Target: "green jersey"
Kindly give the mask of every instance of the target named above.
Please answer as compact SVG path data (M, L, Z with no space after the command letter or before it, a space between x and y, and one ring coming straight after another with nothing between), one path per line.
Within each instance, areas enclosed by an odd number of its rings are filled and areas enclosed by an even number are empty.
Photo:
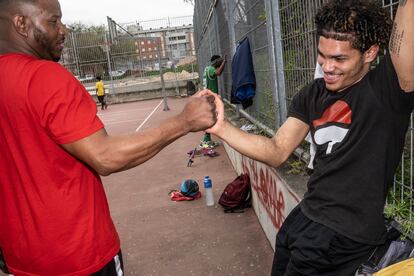
M218 94L218 80L216 74L216 69L212 66L207 66L204 71L203 78L203 87L208 89L217 94Z

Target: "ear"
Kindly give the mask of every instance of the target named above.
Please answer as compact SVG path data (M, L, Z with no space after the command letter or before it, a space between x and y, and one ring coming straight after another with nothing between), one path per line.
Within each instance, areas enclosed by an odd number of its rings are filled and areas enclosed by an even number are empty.
M28 26L27 17L17 14L15 15L14 15L12 19L14 27L19 34L25 37L28 37Z
M370 63L373 61L374 61L378 54L379 50L379 46L377 44L373 44L369 49L364 52L364 58L365 62Z

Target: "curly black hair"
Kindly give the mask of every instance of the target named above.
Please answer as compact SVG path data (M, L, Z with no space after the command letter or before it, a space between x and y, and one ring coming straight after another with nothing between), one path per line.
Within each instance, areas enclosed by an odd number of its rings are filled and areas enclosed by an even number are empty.
M331 0L321 8L316 15L315 20L317 31L317 35L342 41L350 41L353 48L357 49L363 53L373 45L377 44L383 49L387 47L392 27L392 21L387 10L382 7L378 0Z

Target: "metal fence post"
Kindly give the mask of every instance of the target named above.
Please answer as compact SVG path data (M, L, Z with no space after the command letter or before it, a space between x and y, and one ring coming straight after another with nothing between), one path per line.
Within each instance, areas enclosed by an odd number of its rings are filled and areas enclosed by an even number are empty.
M231 55L233 57L236 51L236 37L234 27L235 29L235 23L233 14L236 6L236 0L230 0L226 1L228 13L228 25L229 37L231 48L230 47ZM240 119L240 105L236 105L236 117ZM230 98L226 100L230 101L231 95L231 90L230 92Z
M180 97L181 96L179 87L178 82L177 69L175 64L171 65L173 66L175 78L175 87L176 97Z
M216 8L217 10L216 6L213 6L213 12L212 17L214 33L216 45L215 46L216 51L212 54L216 54L222 56L222 49L221 44L219 38L220 38L219 31L219 23L218 21L219 19L217 15ZM224 90L224 86L222 78L217 78L219 87L220 87L219 91L218 91L220 96L223 96L223 93L220 92ZM222 2L218 2L217 5L221 5Z
M284 70L283 52L282 47L280 15L279 4L279 0L265 0L266 12L268 27L269 42L271 46L270 48L270 54L272 71L275 77L274 80L274 87L273 96L275 104L278 108L278 117L276 121L276 130L280 127L287 118L287 109L285 81L283 70Z
M165 83L163 73L161 61L161 55L160 46L159 44L158 51L158 59L159 65L160 77L162 89L163 100L164 106L163 111L169 111L170 109L168 105L166 93L165 87Z
M271 0L265 0L266 17L267 25L267 32L269 44L268 48L269 52L269 58L272 75L275 76L272 78L273 90L272 88L273 94L273 100L274 104L277 109L275 125L276 130L281 124L279 98L278 84L277 75L277 68L276 61L275 44L274 23Z
M111 82L111 92L114 96L115 92L115 89L113 77L112 70L112 66L110 57L110 53L109 40L108 40L106 32L104 32L104 34L106 54L108 65L108 69Z
M235 0L229 0L225 2L227 6L226 8L228 12L227 17L228 15L228 25L229 37L230 43L232 47L230 48L232 57L235 53L236 49L236 41L234 27L235 23L234 22L234 18L233 13L235 9L235 4L236 6Z

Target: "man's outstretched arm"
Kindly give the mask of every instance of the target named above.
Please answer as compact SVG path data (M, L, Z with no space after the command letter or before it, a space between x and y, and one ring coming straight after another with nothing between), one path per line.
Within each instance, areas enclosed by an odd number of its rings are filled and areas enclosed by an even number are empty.
M391 54L391 58L398 76L399 82L402 89L407 92L414 92L414 17L414 0L400 0L398 10L395 18L392 32L389 45L389 49Z
M101 175L108 175L112 173L125 170L136 166L150 159L166 146L180 137L188 133L203 130L211 126L216 120L214 104L205 96L200 96L200 94L206 91L201 91L190 99L181 113L164 121L157 127L143 131L126 135L114 136L109 136L104 128L89 136L69 144L62 145L64 149L87 164Z
M278 130L276 134L271 138L247 133L235 127L224 119L224 106L219 96L215 95L217 101L215 101L218 114L216 124L207 131L218 136L226 142L237 151L244 155L267 164L273 167L277 167L284 163L287 159L303 140L309 131L309 126L305 123L296 118L290 117L287 120Z

